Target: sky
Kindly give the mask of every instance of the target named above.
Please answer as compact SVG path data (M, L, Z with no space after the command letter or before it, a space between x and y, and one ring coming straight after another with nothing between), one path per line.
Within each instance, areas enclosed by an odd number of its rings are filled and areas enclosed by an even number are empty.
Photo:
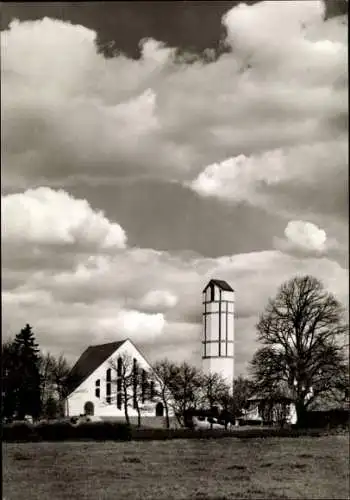
M202 289L211 278L224 279L235 289L235 375L244 374L257 347L255 326L268 301L284 281L297 275L312 274L347 307L348 303L348 119L347 16L341 8L328 11L322 1L251 2L89 3L2 4L1 47L1 126L2 317L3 335L12 337L27 323L31 324L41 348L74 362L88 345L130 338L152 362L166 357L200 366Z

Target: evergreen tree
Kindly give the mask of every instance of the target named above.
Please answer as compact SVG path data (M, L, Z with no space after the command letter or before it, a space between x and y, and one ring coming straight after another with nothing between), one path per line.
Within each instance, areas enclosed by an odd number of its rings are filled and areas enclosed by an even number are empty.
M12 353L15 364L12 369L12 373L9 373L11 384L11 388L13 392L15 405L15 411L17 418L22 419L27 415L31 415L34 419L38 418L41 412L41 387L40 364L40 352L30 325L28 323L15 338L13 342L13 351Z
M8 341L2 345L2 418L11 419L15 413L18 406L18 395L16 389L19 385L16 379L18 374L13 341Z

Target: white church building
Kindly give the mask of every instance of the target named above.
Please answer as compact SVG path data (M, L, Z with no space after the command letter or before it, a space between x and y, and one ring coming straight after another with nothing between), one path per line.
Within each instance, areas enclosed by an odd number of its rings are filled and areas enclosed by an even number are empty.
M139 350L130 339L88 347L82 354L71 371L72 382L71 391L66 400L66 416L76 416L87 413L102 417L124 417L124 408L120 382L117 371L112 367L118 367L118 361L127 356L139 370L152 374L152 367ZM204 373L218 373L227 381L228 385L232 387L234 375L234 291L229 284L222 280L212 279L203 290L202 297L203 320L202 329L202 369ZM156 378L153 377L140 405L141 416L163 416L164 409L162 403L156 396ZM137 417L137 409L131 404L128 412L130 417Z

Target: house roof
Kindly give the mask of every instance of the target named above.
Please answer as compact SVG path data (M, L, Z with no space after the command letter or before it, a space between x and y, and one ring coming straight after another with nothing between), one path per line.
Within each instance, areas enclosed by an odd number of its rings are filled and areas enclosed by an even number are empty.
M279 395L271 396L268 394L261 393L250 397L246 400L249 401L253 401L251 402L258 401L268 400L270 399L276 401L292 401L292 399L290 396L286 395Z
M212 284L213 284L223 290L232 292L234 291L230 285L225 281L223 280L213 279L209 281L209 282L204 289L203 292Z
M126 340L92 346L90 346L84 351L72 369L69 376L70 381L71 381L69 390L71 394L85 380L107 359L118 349L123 345Z

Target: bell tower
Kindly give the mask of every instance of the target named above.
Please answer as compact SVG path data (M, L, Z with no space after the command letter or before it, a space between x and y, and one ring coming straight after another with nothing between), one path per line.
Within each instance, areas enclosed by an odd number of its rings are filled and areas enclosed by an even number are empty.
M202 369L206 374L211 373L218 373L226 380L232 390L234 374L234 291L228 283L222 280L212 279L205 287L202 294L203 312L202 351Z

